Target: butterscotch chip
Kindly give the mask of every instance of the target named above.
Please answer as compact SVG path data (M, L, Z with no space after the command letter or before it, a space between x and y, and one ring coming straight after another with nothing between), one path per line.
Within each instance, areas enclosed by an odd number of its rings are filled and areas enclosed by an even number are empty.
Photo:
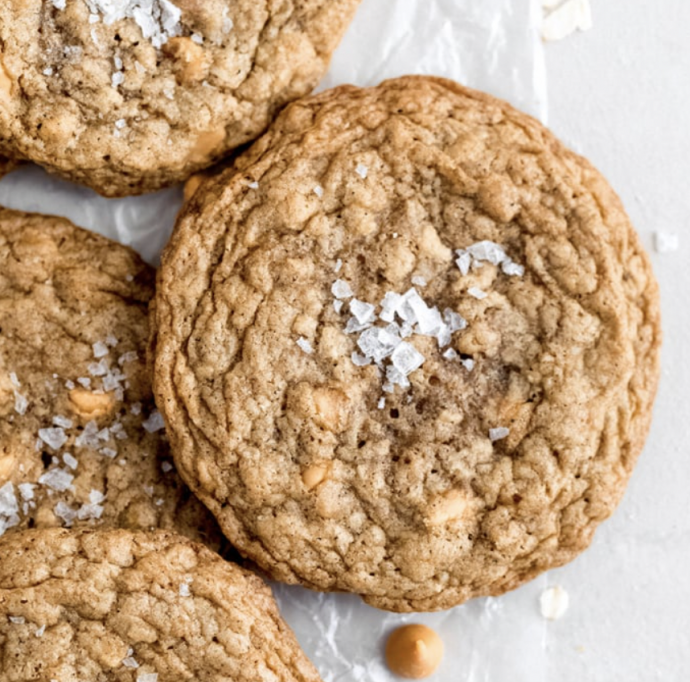
M298 645L293 634L281 618L270 590L260 579L190 540L164 531L146 533L121 530L73 531L55 529L11 534L0 540L0 639L3 643L3 655L0 659L0 678L5 682L65 680L122 680L144 682L177 682L181 680L231 680L239 682L319 682L319 676Z
M394 674L407 679L425 679L434 673L442 661L444 650L443 642L436 632L427 626L416 624L399 627L388 638L385 651L387 665Z
M31 527L70 526L114 526L146 530L157 528L171 529L219 548L221 537L213 518L184 485L174 470L161 418L155 407L146 360L148 329L148 305L154 290L154 272L130 249L78 228L64 219L0 210L0 535Z
M658 290L648 259L614 191L587 161L567 150L541 124L500 101L445 80L410 76L370 89L343 87L287 106L267 134L215 181L202 185L183 212L163 259L155 310L155 390L181 474L214 513L231 541L277 579L318 589L356 592L375 607L404 611L444 609L479 595L498 595L575 556L589 545L596 527L616 508L647 434L659 372L660 323Z
M87 185L106 196L136 195L181 182L262 133L282 106L310 92L324 76L332 56L361 0L306 0L299 2L258 3L254 0L168 0L107 2L100 0L0 2L0 153L13 158L30 160L63 177Z

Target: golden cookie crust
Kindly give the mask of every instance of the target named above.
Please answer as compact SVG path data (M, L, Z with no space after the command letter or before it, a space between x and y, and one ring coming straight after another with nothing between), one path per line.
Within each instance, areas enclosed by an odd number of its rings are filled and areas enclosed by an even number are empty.
M153 0L153 13L143 19L104 12L102 0L13 0L0 4L0 152L10 157L31 160L66 178L86 185L106 196L123 196L152 191L182 181L263 132L277 112L287 103L312 91L326 71L331 57L355 12L360 0L174 0Z
M255 682L318 682L320 678L278 612L269 588L260 579L190 540L164 531L145 533L122 530L72 531L54 529L13 534L0 540L0 676L4 682L94 680L176 682L184 680Z
M354 591L375 607L399 611L441 610L481 595L497 595L570 560L589 545L595 529L618 505L648 431L659 374L660 324L658 288L649 262L615 192L589 162L567 150L536 120L491 97L434 77L405 77L371 89L344 87L290 105L266 134L219 179L202 184L184 210L163 259L156 300L154 388L181 475L217 517L229 540L277 579L318 589ZM460 312L468 327L451 335L456 359L447 359L435 339L417 335L407 339L426 359L408 378L412 386L386 394L378 368L353 364L359 334L344 333L349 314L334 310L334 280L346 281L358 299L375 305L388 293L404 294L415 284L428 305ZM500 245L525 274L509 276L488 261L462 275L454 253L486 239ZM471 371L461 361L474 360Z
M173 467L162 423L153 401L150 373L145 361L148 332L148 304L154 293L155 272L130 249L76 227L65 219L0 209L0 534L30 528L61 526L111 526L145 530L158 528L171 529L218 548L222 537L212 516L183 484Z

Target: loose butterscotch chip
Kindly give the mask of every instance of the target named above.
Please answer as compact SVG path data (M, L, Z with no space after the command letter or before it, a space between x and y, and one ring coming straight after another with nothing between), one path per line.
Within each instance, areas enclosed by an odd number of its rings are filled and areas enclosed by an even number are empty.
M436 632L427 626L415 624L401 627L395 630L388 639L385 652L387 665L394 674L407 679L422 679L428 677L434 673L442 661L444 650L443 642Z

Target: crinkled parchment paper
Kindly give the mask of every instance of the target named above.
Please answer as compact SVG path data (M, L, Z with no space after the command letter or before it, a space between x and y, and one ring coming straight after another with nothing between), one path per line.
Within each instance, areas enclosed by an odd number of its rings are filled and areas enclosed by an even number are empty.
M544 119L546 114L545 73L540 39L541 5L540 0L364 0L357 17L337 54L322 88L349 82L369 86L386 78L410 73L442 75L507 99L516 106ZM447 612L416 616L387 614L364 605L356 596L317 594L295 587L274 586L283 613L326 682L392 682L395 678L386 670L381 651L388 631L405 622L423 622L437 629L445 641L446 655L434 682L543 682L547 679L546 624L539 612L538 599L548 580L543 577L517 591L497 599L479 599ZM51 177L36 167L26 166L0 181L0 204L19 209L64 215L79 225L133 246L150 262L156 262L172 228L181 200L180 187L141 197L116 200L105 199L84 188Z

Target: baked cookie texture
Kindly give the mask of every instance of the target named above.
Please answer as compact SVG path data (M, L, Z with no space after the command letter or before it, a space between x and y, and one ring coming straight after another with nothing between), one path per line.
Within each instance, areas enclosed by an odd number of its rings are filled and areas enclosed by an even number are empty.
M126 196L155 190L182 181L235 148L256 138L285 104L311 91L326 72L331 56L357 8L360 0L156 0L144 3L134 0L114 3L103 0L32 0L0 3L0 154L31 160L64 177L89 186L106 196Z
M202 546L168 532L141 533L122 530L72 531L53 529L12 534L0 540L0 675L5 682L95 680L166 682L189 680L253 682L316 682L320 679L280 615L269 589L259 578L224 560Z
M660 323L658 288L649 262L615 192L587 161L564 148L538 121L489 96L441 79L408 76L371 89L343 87L293 104L282 113L269 131L220 178L203 183L186 206L163 258L156 299L154 388L181 475L213 512L230 541L277 579L319 590L349 590L376 607L397 611L442 610L480 595L498 595L574 557L589 545L595 529L618 505L648 431L659 373Z
M148 332L148 304L154 293L154 272L132 250L72 225L65 219L0 210L0 534L34 527L73 526L113 526L145 530L160 528L175 530L219 549L223 537L211 515L182 482L174 469L161 418L153 401L150 372L145 363Z

